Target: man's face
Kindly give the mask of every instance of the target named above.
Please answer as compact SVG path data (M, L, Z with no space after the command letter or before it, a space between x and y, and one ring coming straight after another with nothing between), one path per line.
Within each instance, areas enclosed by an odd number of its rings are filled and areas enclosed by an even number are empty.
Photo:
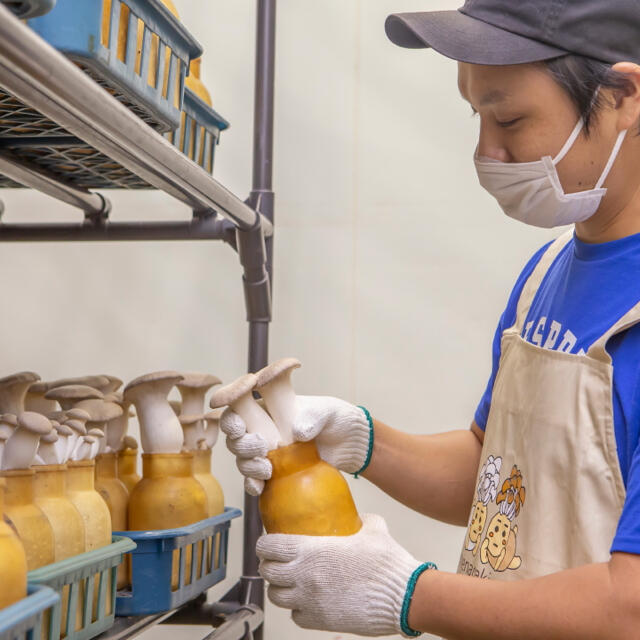
M528 64L504 66L490 66L458 63L458 82L460 93L476 112L480 122L478 154L503 162L514 163L537 161L547 155L553 157L559 153L579 119L579 114L565 90L558 85L542 64ZM617 137L616 120L610 92L602 92L608 104L600 113L598 120L593 123L590 137L586 138L583 131L567 155L556 167L566 194L593 188L602 172Z

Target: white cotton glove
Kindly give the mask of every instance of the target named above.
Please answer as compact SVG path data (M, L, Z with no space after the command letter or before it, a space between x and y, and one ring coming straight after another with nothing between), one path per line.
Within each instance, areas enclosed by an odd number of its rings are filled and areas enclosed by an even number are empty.
M426 568L391 537L383 518L374 514L362 514L363 528L353 536L306 536L282 534L264 535L258 540L256 550L260 563L259 574L270 583L267 596L276 606L291 609L293 622L304 628L371 636L388 635L400 633L407 637L419 635L401 623L404 605L404 624L407 624L409 604L415 584L410 578Z
M355 473L362 469L368 456L371 433L368 418L362 409L350 403L333 397L317 396L296 396L297 408L297 417L292 431L296 441L309 441L315 438L319 454L322 459L344 472ZM243 419L228 407L221 417L220 428L227 436L226 441L228 449L236 455L238 468L245 477L245 490L251 495L260 495L264 486L264 481L271 477L272 469L271 463L266 457L268 450L266 441L258 434L248 434Z

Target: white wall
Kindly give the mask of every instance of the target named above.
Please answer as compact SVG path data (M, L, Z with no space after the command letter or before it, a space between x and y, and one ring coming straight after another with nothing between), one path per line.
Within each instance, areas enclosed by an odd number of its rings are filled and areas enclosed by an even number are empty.
M478 185L471 160L478 128L456 89L456 64L430 51L397 49L386 40L382 24L389 12L456 8L459 0L278 0L275 157L276 225L274 308L270 358L295 354L304 364L295 381L300 392L335 395L368 406L377 417L398 428L419 434L468 427L489 375L491 338L513 281L531 253L554 234L528 229L506 218ZM247 337L239 263L229 247L201 243L109 244L0 245L2 295L0 372L34 369L45 378L89 372L112 372L126 379L159 368L209 371L229 380L245 371ZM248 0L175 0L183 20L204 45L203 76L218 110L233 123L218 150L216 177L243 197L250 189L255 3ZM359 509L384 514L394 536L418 558L437 562L442 570L455 570L464 531L426 519L394 502L364 480L350 481ZM114 220L189 218L188 210L160 192L113 193ZM79 214L30 191L16 190L0 194L7 206L6 221L77 220ZM345 639L352 636L298 630L289 619L288 612L268 606L267 639ZM214 452L215 468L231 505L242 506L241 480L223 444ZM229 575L238 576L241 565L241 522L234 523ZM165 630L155 630L146 637L201 637L201 630Z

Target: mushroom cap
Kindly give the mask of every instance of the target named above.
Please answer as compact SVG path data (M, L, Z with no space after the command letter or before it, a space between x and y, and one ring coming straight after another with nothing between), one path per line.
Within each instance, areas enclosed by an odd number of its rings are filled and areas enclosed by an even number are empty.
M88 429L87 435L89 436L93 436L98 438L102 438L105 435L103 430L96 427L95 427Z
M101 377L106 378L108 382L104 385L105 389L111 389L110 393L114 392L122 386L123 382L121 379L115 376L106 374L102 374Z
M4 414L0 415L0 423L6 424L14 427L17 426L18 422L17 420L17 416L13 414Z
M210 401L210 407L214 409L232 404L234 402L242 396L252 391L255 387L257 379L256 374L248 373L236 379L235 381L216 390L213 394Z
M162 380L171 381L175 384L182 380L182 375L175 371L155 371L152 373L148 373L133 379L124 389L124 396L126 400L127 395L131 390L144 384L148 384Z
M32 384L28 389L28 393L33 394L43 394L50 388L48 382L39 381Z
M179 389L183 388L192 389L207 389L222 382L219 378L211 374L194 372L186 372L182 374L184 379L176 385Z
M85 410L77 407L75 407L65 412L67 420L74 420L87 421L91 419L91 415Z
M132 436L127 434L123 438L122 443L122 447L124 448L133 449L137 449L138 447L138 443L136 439Z
M40 437L41 442L49 443L49 444L57 442L58 438L58 435L55 430L52 429L50 432L43 435Z
M90 386L77 384L70 385L66 385L53 388L46 392L45 398L56 400L72 400L99 399L103 398L102 392Z
M188 426L196 423L203 419L203 415L182 415L178 417L181 424Z
M100 390L101 387L106 387L109 383L109 379L107 376L99 375L86 375L59 379L51 381L45 381L38 383L34 388L33 384L30 389L37 393L43 391L47 391L64 386L75 386L79 385L84 386L88 386Z
M7 376L0 379L0 386L11 386L15 384L32 383L36 382L40 380L40 376L34 372L24 371Z
M41 436L49 433L52 431L52 427L51 423L47 417L38 413L26 411L17 416L17 420L18 426L26 429Z
M68 436L73 434L74 430L67 424L54 424L53 426L55 430L59 436Z
M103 400L113 402L124 405L123 391L115 391L105 394Z
M65 425L69 428L80 435L85 435L87 432L86 427L83 421L75 419L65 421Z
M90 417L88 422L97 423L95 422L103 423L114 419L122 415L123 411L121 407L117 404L112 402L106 402L101 399L90 399L78 403L78 408L87 412Z
M280 359L265 367L256 373L257 380L256 385L257 390L269 383L279 376L287 372L300 367L301 363L297 358L290 357Z
M59 422L63 422L67 419L68 415L69 414L65 411L53 411L46 414L46 416L51 420L55 420Z

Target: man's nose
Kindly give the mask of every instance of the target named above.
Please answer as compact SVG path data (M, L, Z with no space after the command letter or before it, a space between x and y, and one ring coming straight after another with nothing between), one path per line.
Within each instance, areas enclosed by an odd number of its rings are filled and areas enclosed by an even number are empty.
M480 157L489 158L501 162L511 162L512 159L508 151L501 142L498 135L497 137L494 132L488 131L486 127L481 127L476 153Z

